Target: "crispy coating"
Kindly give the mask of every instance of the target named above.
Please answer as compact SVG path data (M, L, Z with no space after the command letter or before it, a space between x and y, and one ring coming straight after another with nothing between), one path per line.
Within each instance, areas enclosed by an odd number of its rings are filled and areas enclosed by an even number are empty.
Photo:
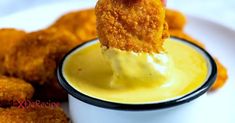
M138 52L159 52L163 50L162 45L165 38L168 37L167 26L165 22L165 10L164 6L160 0L100 0L97 2L96 9L97 25L98 35L99 39L103 46L117 48L122 50Z
M13 48L26 34L25 32L21 30L17 30L12 28L2 28L4 29L0 29L0 42L1 46L0 51L0 74L3 74L5 72L3 67L3 63L5 59L5 57Z
M22 40L11 52L6 59L4 63L8 75L21 78L35 85L39 86L43 86L49 90L53 90L51 88L58 84L56 76L56 68L60 61L66 53L78 44L76 37L69 32L65 30L51 29L28 33ZM62 101L64 98L65 100L67 95L62 88L58 88L58 86L56 86L56 92L45 93L47 95L41 95L42 97L51 95L50 99L56 99L62 97ZM55 93L53 96L51 93Z
M2 76L0 76L0 106L11 105L10 103L12 103L16 101L29 99L33 96L34 92L34 89L31 84L28 83L20 79L8 77Z
M61 17L51 26L48 28L56 28L63 29L69 31L77 37L78 41L82 43L83 42L88 41L97 37L96 26L96 21L95 10L93 9L88 9L84 10L71 12L67 14L66 14Z
M6 62L4 62L4 66L6 66L8 74L17 77L21 78L29 82L35 83L42 84L55 77L55 70L58 63L61 58L72 48L77 45L76 39L73 35L68 32L64 30L59 30L51 29L49 30L45 30L29 33L25 36L21 42L14 48L8 56L6 60Z
M7 109L1 108L0 109L0 123L68 123L69 121L69 120L66 115L61 108L57 107L57 108L44 107L22 108L14 107L10 107L12 108L5 108Z
M14 47L15 43L16 45L18 41L19 42L22 38L22 36L23 38L26 34L27 33L21 30L17 30L12 28L2 28L4 29L0 29L0 44L1 42L0 54L1 56L4 55L4 54L9 52L12 47Z
M210 91L214 91L219 89L219 88L223 87L226 82L227 78L228 78L228 74L226 69L224 65L220 63L220 61L219 60L215 58L215 59L217 66L218 71L217 78L214 84L210 90Z
M214 91L219 89L219 88L223 87L224 83L225 84L228 77L227 72L227 70L224 65L221 64L219 60L215 58L216 64L217 64L218 74L217 78L214 84L210 90L210 91ZM204 43L203 45L200 41L196 40L190 36L183 32L179 30L170 30L170 32L171 36L172 36L184 39L191 42L196 44L201 47L205 49Z
M166 9L166 20L168 24L169 28L169 30L183 30L186 24L186 18L183 13L180 12L175 10L170 9Z

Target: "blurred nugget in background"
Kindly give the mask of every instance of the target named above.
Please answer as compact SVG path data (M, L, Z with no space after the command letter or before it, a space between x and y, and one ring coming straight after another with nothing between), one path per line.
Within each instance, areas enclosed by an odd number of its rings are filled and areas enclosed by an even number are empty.
M22 108L16 107L12 107L10 108L0 108L0 123L69 123L69 119L68 118L61 108L57 107L28 107Z
M60 61L66 53L78 44L77 40L75 36L66 30L50 29L29 33L24 36L21 41L18 42L14 48L13 47L4 62L3 66L5 69L7 75L17 77L25 80L31 83L36 86L34 87L48 85L52 87L56 86L55 92L50 92L50 94L59 92L59 93L63 92L65 93L53 95L53 96L49 98L55 99L60 98L66 99L67 95L57 84L58 84L56 76L56 68ZM47 95L41 95L42 97L45 96L47 97Z
M54 28L67 30L68 31L75 35L77 37L78 41L82 43L82 42L87 41L93 39L97 37L96 24L96 18L94 9L85 9L87 10L83 10L71 12L66 14L61 17L51 26L48 28Z
M180 12L175 10L170 9L166 9L166 20L168 24L170 30L183 30L186 24L186 18L183 13Z
M11 103L17 102L21 100L24 100L31 99L34 93L34 89L32 85L28 83L23 80L15 78L3 76L0 75L0 107L3 106L7 106L12 105Z
M26 35L26 31L25 33L24 31L11 28L2 28L4 29L0 29L0 74L3 74L5 71L3 67L3 65L4 61L7 56L17 43L21 41L21 39Z

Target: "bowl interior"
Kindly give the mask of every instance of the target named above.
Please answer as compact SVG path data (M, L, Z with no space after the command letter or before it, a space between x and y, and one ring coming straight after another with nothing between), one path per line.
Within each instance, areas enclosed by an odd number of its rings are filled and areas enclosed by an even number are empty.
M87 95L82 93L78 90L73 87L67 80L63 73L63 66L67 59L73 54L84 48L85 48L94 44L98 41L98 39L92 40L88 42L82 44L78 46L69 52L63 59L59 67L57 72L59 81L61 85L69 94L82 101L86 103L105 108L115 109L122 110L146 110L164 108L170 107L182 104L190 101L195 99L203 94L211 87L214 82L216 78L217 70L215 62L208 52L198 46L197 45L182 39L171 37L172 40L182 42L191 47L192 47L201 54L203 55L207 62L208 72L207 77L205 81L205 83L195 90L185 95L179 97L173 98L166 100L150 103L138 104L133 104L117 103L103 100L93 97Z

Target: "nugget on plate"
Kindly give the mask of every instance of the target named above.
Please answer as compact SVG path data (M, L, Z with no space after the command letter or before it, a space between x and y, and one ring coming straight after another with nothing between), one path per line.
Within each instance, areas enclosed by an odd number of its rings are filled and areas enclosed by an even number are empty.
M64 15L57 20L50 28L54 28L63 29L69 31L77 37L79 42L83 42L88 41L97 37L96 26L96 21L95 10L93 9L88 9L84 10L71 12L69 13Z
M0 29L0 45L1 43L0 50L0 74L3 74L4 73L3 66L3 62L5 58L5 57L14 47L26 34L25 32L21 30L17 30L12 28L2 28L4 29Z
M167 29L167 25L165 21L165 9L163 3L159 0L100 0L97 2L96 9L97 24L98 36L100 41L103 46L117 48L122 50L138 52L159 52L163 50L162 46L164 39L168 37Z
M55 73L56 67L62 57L77 44L76 39L72 34L67 31L63 30L57 30L52 29L48 30L45 30L29 33L25 36L24 37L21 42L17 44L17 45L11 52L6 59L4 63L4 65L9 75L21 78L27 81L32 83L43 84L48 81L55 77Z
M10 108L5 108L7 109L1 108L0 109L0 123L68 123L69 121L68 117L66 115L61 108L57 107L58 108L46 107L32 107L26 108L28 107L23 108L16 107L12 107Z
M9 77L4 76L0 76L0 106L12 105L11 103L17 102L17 101L30 99L33 95L34 93L34 89L31 84L28 83L20 79Z
M183 13L180 12L175 10L170 9L166 9L166 20L168 24L169 28L169 30L183 30L186 24L186 18Z
M8 75L21 78L35 85L42 86L46 83L50 83L47 85L52 85L52 87L57 84L56 77L56 68L60 61L66 53L78 44L75 36L69 32L65 30L51 29L28 33L22 40L11 52L6 59L4 63L5 68ZM64 94L61 88L57 92L52 92L57 94L50 98L55 98L62 96L59 94ZM50 91L54 89L48 88ZM55 87L58 88L58 86ZM63 96L66 97L66 95Z

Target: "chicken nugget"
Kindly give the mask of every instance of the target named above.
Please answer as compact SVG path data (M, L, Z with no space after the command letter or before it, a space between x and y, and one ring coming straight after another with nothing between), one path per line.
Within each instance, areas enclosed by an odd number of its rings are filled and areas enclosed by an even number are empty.
M186 18L183 13L180 12L175 10L170 9L166 9L166 22L168 23L169 29L170 30L181 30L181 32L184 28L186 24Z
M34 89L31 84L28 83L20 79L8 77L2 76L0 76L0 107L2 106L13 105L11 104L20 100L25 100L29 99L33 96L34 92Z
M48 107L36 107L24 108L13 107L9 108L5 108L7 109L1 108L0 109L0 123L68 123L69 121L68 117L66 115L61 108L57 107L56 108Z
M97 37L96 26L96 21L95 10L93 9L88 9L84 10L71 12L67 14L66 14L61 17L51 26L48 28L54 28L63 29L69 31L77 37L78 41L82 43L83 42L88 41Z
M167 25L165 21L165 9L163 3L159 0L99 0L97 3L95 10L96 10L97 24L98 36L100 41L103 46L117 48L122 50L138 52L159 52L163 50L162 45L165 38L168 37L167 30Z
M31 83L35 86L41 86L47 83L46 85L54 85L58 84L56 76L56 68L60 61L66 53L78 44L75 36L69 32L65 30L51 29L28 33L22 40L12 51L5 60L4 65L6 67L6 71L8 75L21 78ZM54 99L60 98L63 94L63 99L67 99L67 95L61 87L57 92L52 92L56 94L50 98ZM50 91L54 89L48 88ZM59 87L55 86L56 90ZM43 96L48 96L46 95L40 95ZM52 87L54 86L49 86Z
M75 46L77 45L76 39L72 34L67 31L63 30L49 29L51 30L43 30L35 32L29 33L25 36L22 40L11 52L7 57L4 63L4 65L9 75L21 78L29 82L33 83L42 84L50 80L55 77L55 70L57 65L62 57L70 50Z
M12 28L2 28L4 29L0 29L0 45L1 43L0 50L0 74L3 74L4 72L3 68L4 69L2 65L3 65L3 60L4 62L5 57L13 48L26 34L25 32L21 30L17 30Z

